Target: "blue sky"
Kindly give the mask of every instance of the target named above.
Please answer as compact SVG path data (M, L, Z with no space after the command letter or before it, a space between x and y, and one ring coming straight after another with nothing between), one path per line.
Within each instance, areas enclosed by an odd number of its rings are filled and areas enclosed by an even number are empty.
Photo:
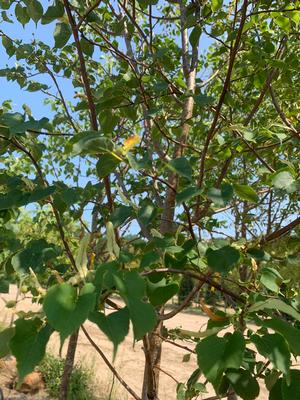
M51 111L50 106L44 104L45 94L38 92L28 92L21 89L17 83L6 81L6 78L0 78L1 89L0 94L0 102L7 100L12 100L12 106L14 111L22 111L22 106L24 103L30 106L34 117L37 119L47 116L51 116ZM30 43L34 37L35 38L44 42L53 48L54 44L53 33L55 25L54 23L43 25L38 23L37 27L33 21L31 21L23 28L21 24L16 21L12 24L5 22L1 23L1 30L13 39L20 39L25 43ZM7 66L14 66L18 61L13 57L9 58L5 50L1 44L0 46L0 69L4 68ZM64 94L67 100L71 100L74 92L72 88L71 84L68 80L64 79L63 84L63 88ZM52 86L52 81L45 75L37 76L34 79ZM47 9L45 5L43 9ZM23 63L21 59L19 63ZM12 16L14 20L16 19Z
M39 119L46 116L51 118L51 109L49 105L45 105L44 102L46 95L39 92L28 92L21 89L17 83L13 82L9 82L4 78L0 78L1 89L0 94L0 103L5 100L12 100L12 105L13 111L18 111L23 112L22 105L27 104L30 108L35 119ZM53 48L54 45L53 32L55 27L55 23L44 25L38 23L37 27L32 20L23 28L21 24L16 21L14 15L8 15L15 23L2 22L1 28L7 35L13 39L21 39L25 43L29 43L35 38L44 42ZM11 67L18 63L14 57L9 58L4 48L0 44L0 69L5 68L7 65ZM74 90L69 80L58 78L62 90L66 100L73 100ZM206 36L202 35L201 40L201 52L205 51L211 43L211 39ZM48 84L52 87L52 81L47 75L35 76L35 80ZM130 231L138 231L137 224L133 223ZM84 214L86 220L90 221L90 210ZM81 179L81 183L84 187L87 179ZM44 4L44 11L49 5ZM54 177L48 177L50 182ZM56 94L55 88L51 91ZM206 74L202 70L201 75ZM218 218L222 219L221 214Z
M1 89L0 94L0 102L7 100L12 100L13 109L16 111L22 111L22 106L24 103L30 106L34 116L36 119L41 118L44 116L51 116L51 112L50 107L43 104L45 97L44 93L35 92L31 93L21 89L17 83L11 82L7 82L5 78L0 78ZM46 43L51 47L54 47L53 31L55 27L55 23L44 25L40 23L36 25L32 20L23 28L21 24L17 22L14 15L8 9L7 13L14 23L1 22L1 30L13 39L21 39L25 43L29 43L34 37ZM0 44L0 69L5 68L7 64L10 66L14 66L16 62L15 56L9 59L4 48ZM62 85L61 85L64 95L67 100L73 100L74 90L70 82L66 79L58 79ZM200 46L201 48L201 52L205 51L212 42L210 38L202 34ZM52 81L45 74L39 78L39 75L35 78L38 82L41 78L41 81L52 86ZM42 1L42 3L45 11L49 5L47 1ZM205 74L205 71L201 71L200 75Z

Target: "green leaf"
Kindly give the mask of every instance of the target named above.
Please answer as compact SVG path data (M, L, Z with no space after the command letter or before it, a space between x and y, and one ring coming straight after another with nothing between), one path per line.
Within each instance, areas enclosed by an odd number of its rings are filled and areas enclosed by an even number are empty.
M109 290L116 286L115 285L114 276L118 273L119 265L117 261L113 261L99 265L96 269L94 284L96 285L97 289L99 292L103 290Z
M227 371L226 374L227 379L229 380L234 390L238 396L245 400L253 400L257 398L259 394L260 390L259 385L256 379L251 375L250 371L242 369L238 369L240 370L235 370Z
M294 179L290 172L286 171L282 171L274 175L273 179L272 177L272 182L275 188L281 189L284 188L288 187L294 180Z
M144 253L141 260L140 267L141 268L143 269L156 263L160 260L160 256L158 252L154 252L152 251L150 252Z
M290 382L287 381L287 379L283 379L282 382L282 388L281 386L282 392L282 399L285 400L300 399L300 370L290 370Z
M226 246L216 250L212 250L210 247L206 252L206 256L208 265L213 271L222 273L226 274L237 264L240 258L240 254L238 250L230 246Z
M97 173L100 178L103 178L114 172L122 160L119 157L112 153L106 153L104 154L99 156L99 157L98 161L96 165Z
M292 11L288 13L290 18L296 25L298 27L300 20L300 14L298 10L294 10L296 11Z
M109 253L110 253L112 257L119 257L120 249L117 243L116 239L115 232L112 222L108 221L106 224L106 229L107 249Z
M88 57L92 57L92 56L94 52L94 45L90 42L84 38L83 37L80 41L81 48L84 54L88 56Z
M10 352L9 343L12 337L13 337L15 333L15 329L14 327L10 327L0 331L0 358L2 358L6 356L11 353Z
M282 372L286 375L289 376L290 360L290 353L286 342L283 337L277 333L272 334L266 334L262 336L254 335L251 336L251 340L255 345L259 353L271 361L274 367Z
M261 269L261 273L260 282L268 289L276 293L278 293L280 288L281 282L282 284L283 279L277 270L274 269L269 267L265 267Z
M279 27L283 29L283 31L288 32L290 29L290 22L289 18L282 15L280 15L273 19L273 20L275 24L279 26Z
M269 400L283 400L282 393L282 386L283 378L279 378L272 388L269 395Z
M177 282L172 282L172 281L168 283L167 282L165 278L164 278L158 282L153 282L149 279L148 278L147 285L147 291L149 299L152 305L156 307L157 306L164 304L170 299L178 292L179 288L179 286Z
M199 41L202 31L201 27L198 25L196 25L192 30L190 35L189 37L189 41L192 47L198 46Z
M27 7L22 7L20 3L17 3L16 7L15 8L15 15L17 19L23 26L23 27L29 22L30 18L30 17L27 11Z
M90 236L91 235L87 234L80 240L80 243L78 248L76 252L75 261L77 269L81 278L85 278L88 272L87 266L88 262L87 251L90 241Z
M152 305L148 303L145 303L139 300L135 299L130 299L129 297L128 302L128 306L130 314L130 318L132 322L133 328L134 337L137 341L143 338L144 335L152 330L155 326L157 322L156 314Z
M157 210L153 203L148 202L144 204L143 204L141 208L139 209L138 214L138 219L142 224L146 225L150 224L153 219L156 216Z
M113 223L114 227L118 227L120 226L131 217L133 216L133 208L130 206L126 206L122 205L114 210L110 217L111 222Z
M15 112L17 113L3 113L0 117L1 126L2 125L8 126L11 129L23 123L25 119L23 115L19 113Z
M65 46L69 40L71 36L71 29L69 25L69 24L63 22L61 23L57 23L55 27L54 33L55 47L57 48L61 48Z
M14 21L9 18L6 11L1 11L1 16L3 20L4 21L9 23L13 23Z
M300 330L294 327L289 323L281 319L275 317L270 320L264 320L263 325L269 328L282 335L288 343L291 350L294 354L299 356L300 354Z
M10 6L11 6L12 2L11 0L0 0L0 7L4 10L9 10Z
M245 340L243 336L240 332L235 332L233 333L226 338L228 338L224 354L223 353L224 367L226 369L232 368L234 369L238 369L241 365L243 360L245 349Z
M30 241L24 249L16 253L11 259L11 263L15 271L22 275L28 274L30 269L38 273L44 271L48 262L58 257L60 253L57 247L53 244L48 242L43 239L39 239Z
M206 94L201 93L199 94L194 96L195 101L197 105L197 106L202 107L210 105L214 103L214 98L211 96L206 95Z
M43 14L43 8L41 4L38 0L28 0L27 3L27 10L29 15L32 20L36 23L40 20Z
M276 383L278 382L278 378L281 376L281 372L276 370L271 370L273 371L267 371L264 377L265 384L268 391L272 391L271 390ZM280 390L281 392L281 387Z
M184 355L182 359L182 362L185 363L185 362L189 362L191 358L191 353L188 353L184 354Z
M282 300L274 298L273 298L268 299L263 301L260 301L252 305L248 310L249 313L255 312L266 309L277 310L284 313L289 315L299 321L300 321L300 314L291 306L282 301Z
M49 186L47 187L39 187L35 188L32 192L29 193L29 196L26 204L37 202L46 198L53 194L55 191L55 187L53 186Z
M186 388L184 383L178 383L176 389L176 400L185 400L186 398L185 393L186 395Z
M46 12L42 17L41 22L43 24L48 24L57 19L63 17L64 13L64 8L63 4L59 1L57 1L51 6L49 6Z
M43 308L46 315L51 326L60 333L62 344L67 336L68 336L78 329L85 321L88 317L89 313L93 310L95 303L95 287L90 283L85 284L81 290L79 295L77 295L77 289L68 283L61 284L57 284L49 289L44 299Z
M98 154L109 152L113 150L114 146L111 140L106 137L100 135L100 132L92 131L84 131L74 137L70 142L73 146L72 150L75 155L81 154L100 155Z
M186 178L191 181L192 179L192 169L190 164L186 158L184 157L180 157L170 161L168 164L166 164L167 167L175 172L179 175Z
M36 365L38 365L45 355L46 346L52 333L52 328L48 325L43 326L42 321L37 318L28 320L18 319L15 323L15 334L10 342L10 348L17 361L17 367L19 376L21 380L29 373L33 371Z
M176 201L179 205L180 204L189 200L196 196L200 195L202 192L202 190L197 187L193 186L191 186L176 194Z
M206 338L199 342L196 347L197 359L199 367L202 369L203 373L209 382L214 383L220 379L224 369L222 357L225 351L226 347L226 340L217 336L213 335Z
M204 339L196 345L196 349L198 364L208 381L210 381L214 386L218 386L219 382L224 371L229 368L238 369L242 363L245 349L245 341L241 333L237 332L232 334L228 334L224 337L210 336Z
M225 204L225 205L229 203L232 200L234 192L233 190L233 186L227 183L223 183L221 186L221 192L222 198Z
M113 359L115 359L116 354L119 344L123 342L129 331L129 311L127 307L124 308L115 312L111 313L106 317L103 313L97 312L93 312L89 314L89 320L95 323L104 333L113 344L114 346L114 355Z
M21 134L31 130L32 131L39 131L46 127L49 123L49 119L44 117L45 118L43 118L39 120L35 120L31 117L29 121L23 122L21 124L17 124L11 127L10 129L11 133L17 133Z
M143 299L145 294L145 282L137 272L136 270L125 273L123 281L119 276L115 276L115 283L129 310L130 318L132 322L134 335L135 340L140 340L145 334L153 329L157 320L155 311L152 305L148 303L144 303L141 299Z
M263 261L268 261L270 260L270 256L266 252L259 248L249 248L247 251L248 254L252 257L260 261L265 260Z
M9 293L9 286L10 282L2 277L0 277L0 293L7 293L5 294Z
M233 195L233 189L231 185L225 184L223 185L222 185L220 189L218 188L209 188L207 193L207 197L217 206L219 207L223 207L228 204L228 202L232 199Z
M255 190L249 186L247 185L243 185L235 184L234 186L234 190L237 196L241 198L241 199L249 202L256 203L259 201L259 198Z
M12 40L7 37L3 35L2 38L2 44L6 51L6 52L10 58L12 56L15 54L15 50L16 50L12 41Z
M137 158L137 155L131 152L128 152L126 155L127 158L130 166L131 166L131 168L136 170L147 169L151 168L151 161L147 152L142 158Z
M223 0L212 0L211 3L211 8L213 12L214 10L214 12L219 10L222 6L223 4Z
M273 186L277 189L281 189L285 190L289 193L291 193L296 190L297 190L297 185L295 185L295 180L291 173L287 171L280 171L282 172L277 173L273 176L272 181Z
M12 190L4 194L0 194L0 210L5 210L11 208L19 207L35 202L37 202L47 197L53 193L56 188L53 187L42 188L38 187L31 192L23 192L19 190Z
M124 97L121 95L116 95L111 97L109 96L102 97L98 104L101 110L110 109L117 107L124 101Z

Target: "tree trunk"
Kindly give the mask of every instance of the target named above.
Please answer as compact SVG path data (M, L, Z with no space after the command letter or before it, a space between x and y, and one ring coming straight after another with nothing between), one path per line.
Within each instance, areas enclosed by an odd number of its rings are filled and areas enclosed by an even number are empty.
M142 392L142 400L158 400L159 376L161 360L162 346L161 332L163 324L161 320L153 331L146 335L143 341L144 345L145 361L144 376Z
M187 9L184 0L179 0L180 14L181 33L182 49L182 67L187 87L187 91L190 95L185 98L182 108L181 119L181 134L178 145L176 144L173 155L173 159L183 156L184 151L184 146L190 133L190 127L189 120L193 117L194 101L193 94L195 93L198 62L198 44L193 46L191 55L189 52L188 30L186 26L187 17L186 12ZM144 342L146 362L145 367L142 400L158 400L159 377L162 347L162 340L157 334L162 332L163 323L160 321L155 330L147 335ZM176 227L174 223L175 201L176 190L178 185L178 173L170 172L168 178L168 186L161 219L160 232L163 234L174 232Z
M79 330L76 330L70 337L68 345L67 355L66 356L63 374L61 382L59 397L59 400L67 400L68 396L68 392L71 374L73 369L74 363L75 354L77 345Z

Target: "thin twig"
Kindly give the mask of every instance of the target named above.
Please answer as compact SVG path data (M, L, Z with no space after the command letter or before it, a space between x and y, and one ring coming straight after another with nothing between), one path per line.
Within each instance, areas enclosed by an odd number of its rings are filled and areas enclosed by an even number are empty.
M107 358L103 352L100 348L94 341L89 334L86 329L82 324L81 328L88 340L97 352L101 357L107 366L113 374L118 380L121 384L130 394L133 398L137 400L141 400L141 399L134 391L123 379L119 374L117 371Z
M186 307L195 296L205 283L204 281L200 281L190 292L178 307L175 309L166 314L160 315L159 314L159 319L162 320L166 320L172 318L184 309L186 308Z
M169 373L160 367L156 365L153 367L157 369L169 377L178 384L179 384L179 381L175 378Z
M43 65L47 71L54 83L58 92L59 96L64 108L65 112L66 115L69 121L75 132L78 132L79 129L76 126L70 113L68 108L64 97L57 80L54 74L47 65L45 62Z
M292 130L293 135L300 139L300 133L288 119L285 114L281 108L279 104L273 88L271 84L269 84L269 90L274 107L284 124L288 127L291 132Z
M175 346L176 347L180 348L191 353L196 354L196 352L188 347L186 346L181 345L164 337L164 336L157 334L159 333L154 333L157 335L165 342Z

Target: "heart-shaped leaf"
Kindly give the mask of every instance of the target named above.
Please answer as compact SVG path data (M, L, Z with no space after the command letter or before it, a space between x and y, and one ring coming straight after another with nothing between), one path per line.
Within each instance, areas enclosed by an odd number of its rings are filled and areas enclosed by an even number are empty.
M95 286L88 282L81 290L79 295L77 295L77 289L68 283L61 284L58 284L50 288L44 300L43 307L45 313L51 326L60 333L62 344L68 335L73 333L88 317L89 313L93 310L95 302Z

